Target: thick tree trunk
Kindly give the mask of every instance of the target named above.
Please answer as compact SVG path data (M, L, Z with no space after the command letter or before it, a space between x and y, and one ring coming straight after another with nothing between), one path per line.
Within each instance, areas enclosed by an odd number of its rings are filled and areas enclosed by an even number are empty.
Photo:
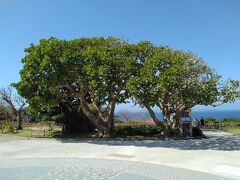
M165 127L164 122L158 120L154 112L150 106L147 105L145 106L149 113L152 119L157 126L161 127L165 135Z
M115 102L111 103L110 103L108 112L106 114L103 121L105 122L104 126L105 126L104 128L103 137L111 137L113 133L114 123L114 114L115 106Z
M169 137L170 135L171 126L170 125L170 112L168 108L168 106L164 106L166 107L163 107L162 111L164 122L164 128L165 126L164 131L165 137Z
M173 125L174 128L179 127L180 120L181 116L180 118L180 113L176 113L176 115L174 116L176 116L174 120Z
M175 116L173 120L173 124L172 127L175 128L179 127L180 119L180 113L176 112L178 113L175 113Z
M108 109L105 114L102 114L102 112L97 113L93 113L93 111L89 108L85 99L84 94L83 92L80 92L79 95L82 111L87 117L90 121L96 128L98 131L100 136L105 137L109 137L112 135L112 131L114 123L114 114L115 104L116 104L114 100L111 102L110 103Z
M109 104L107 116L107 129L108 133L107 133L109 137L112 136L113 132L114 124L114 114L115 108L116 102L115 104L115 99L113 99Z
M17 117L17 130L22 130L23 129L22 126L22 119L21 112L18 113L16 119Z
M107 125L105 135L105 137L111 137L113 133L114 123L114 115L112 111L108 116L107 118L106 116L106 120L105 120Z

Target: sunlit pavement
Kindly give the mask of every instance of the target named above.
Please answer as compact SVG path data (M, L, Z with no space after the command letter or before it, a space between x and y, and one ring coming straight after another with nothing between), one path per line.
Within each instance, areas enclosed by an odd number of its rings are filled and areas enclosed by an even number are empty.
M207 139L199 139L177 140L172 139L166 140L123 141L117 140L82 140L60 139L38 139L16 138L8 136L0 136L0 179L95 179L106 178L121 179L225 179L240 179L240 139L220 131L207 131L205 133L211 138Z
M131 161L110 160L96 159L61 159L29 159L9 160L5 160L1 161L0 170L0 175L2 180L9 179L21 179L25 180L30 179L38 180L53 179L65 179L75 179L73 180L82 179L134 179L139 180L144 179L183 180L199 180L203 179L212 180L216 180L227 179L225 178L205 173L183 169L160 165L156 165L150 164Z

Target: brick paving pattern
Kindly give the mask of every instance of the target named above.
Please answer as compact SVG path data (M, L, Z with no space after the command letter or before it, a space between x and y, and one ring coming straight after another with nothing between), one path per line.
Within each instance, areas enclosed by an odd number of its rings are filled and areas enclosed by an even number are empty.
M60 180L65 180L94 179L98 180L103 179L127 179L136 180L147 179L180 180L222 180L227 178L222 177L211 174L195 171L184 169L161 165L152 164L123 160L94 159L89 159L79 158L75 159L67 158L62 159L60 158L52 158L48 159L17 159L11 160L9 159L0 161L0 180L26 180L30 179L39 180L53 180L51 179Z

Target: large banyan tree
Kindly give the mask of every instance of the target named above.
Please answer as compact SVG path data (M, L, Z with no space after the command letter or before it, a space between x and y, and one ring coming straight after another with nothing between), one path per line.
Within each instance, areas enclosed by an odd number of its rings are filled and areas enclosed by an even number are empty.
M133 71L135 61L133 47L122 40L110 37L111 38L83 38L70 41L60 40L53 38L46 40L40 40L39 44L31 46L25 49L26 55L22 60L24 66L20 73L21 77L21 81L14 85L20 94L27 99L31 108L40 111L47 112L51 110L61 103L67 101L70 97L73 103L77 101L79 113L83 113L96 128L102 136L110 136L112 128L114 124L114 112L116 104L124 102L128 95L126 89L126 83Z
M31 109L41 112L51 112L57 109L69 112L69 107L75 113L79 113L82 117L96 128L101 136L108 137L111 135L114 124L114 114L115 106L119 103L124 103L126 99L131 98L147 109L155 123L162 127L166 135L169 124L170 110L174 110L177 114L198 104L210 105L218 101L222 94L219 87L220 77L200 59L193 54L175 50L168 47L155 46L149 42L145 41L135 44L131 44L121 39L111 37L107 38L98 37L100 38L84 38L67 41L54 38L40 40L38 44L32 44L25 49L26 55L22 60L23 68L20 73L21 79L19 82L14 84L20 95L26 98ZM233 82L234 88L224 87L224 96L229 95L227 100L233 100L236 93L228 94L236 89L238 83ZM151 108L155 106L159 107L163 114L164 120L163 122L156 119L155 113Z

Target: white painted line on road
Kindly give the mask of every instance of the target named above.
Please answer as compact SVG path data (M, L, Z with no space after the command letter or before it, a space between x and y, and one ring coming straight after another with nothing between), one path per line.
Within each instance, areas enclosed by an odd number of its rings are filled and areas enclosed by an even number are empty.
M213 169L212 169L214 172L223 173L223 174L235 176L240 178L240 167L236 167L225 165L221 165L217 166Z

